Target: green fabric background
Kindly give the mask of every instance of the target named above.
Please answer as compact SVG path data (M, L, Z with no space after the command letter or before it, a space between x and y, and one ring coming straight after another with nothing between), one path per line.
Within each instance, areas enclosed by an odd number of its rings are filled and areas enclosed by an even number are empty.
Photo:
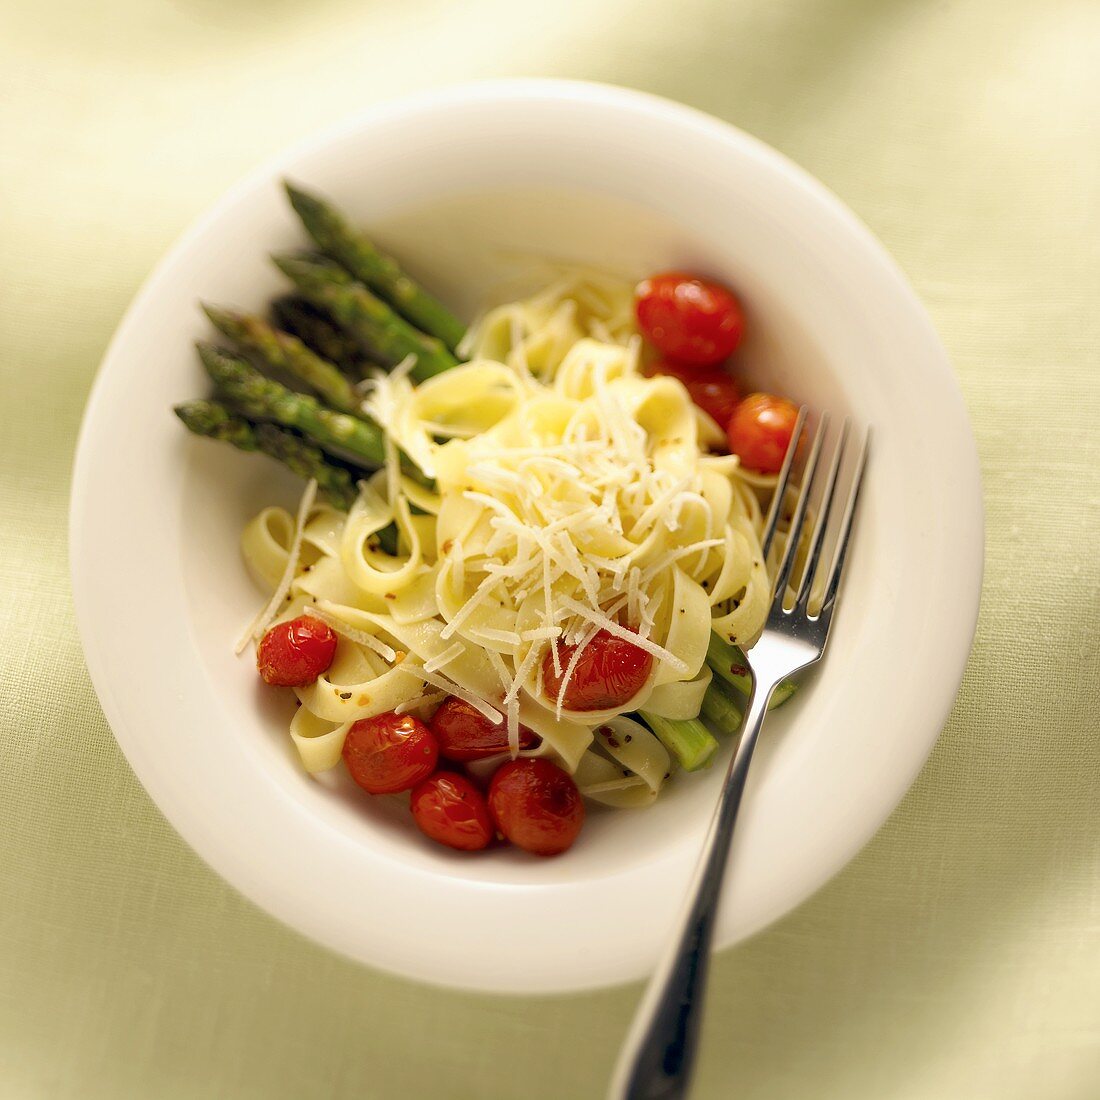
M320 126L385 96L463 78L513 74L573 76L623 83L671 96L730 120L783 150L838 192L887 244L927 304L951 355L974 422L984 470L988 525L986 590L977 641L956 710L917 785L870 846L820 894L770 930L716 959L698 1097L1083 1100L1100 1095L1100 674L1096 619L1100 594L1100 4L1090 0L563 0L556 3L424 0L0 0L0 863L0 1097L521 1098L599 1097L637 995L634 987L575 998L512 1000L436 991L362 969L307 943L242 900L182 844L137 785L105 725L84 669L70 603L65 542L69 469L82 406L106 342L138 284L182 228L248 167Z

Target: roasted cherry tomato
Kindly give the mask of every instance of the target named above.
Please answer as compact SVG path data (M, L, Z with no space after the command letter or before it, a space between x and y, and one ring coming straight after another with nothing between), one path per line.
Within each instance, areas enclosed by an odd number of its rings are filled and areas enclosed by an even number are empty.
M494 723L465 701L453 696L445 700L436 711L430 722L431 729L438 743L440 755L447 760L467 762L509 750L507 730L504 723ZM522 725L519 731L520 748L531 748L538 742L537 735Z
M391 712L356 721L347 732L342 755L351 776L360 787L372 794L388 794L410 789L433 773L438 760L438 745L428 727L416 717Z
M566 709L580 711L611 709L623 705L641 690L650 675L653 657L638 646L605 630L600 630L583 650L566 689L563 704ZM566 670L575 650L574 646L560 645L558 649L561 675L555 671L552 654L549 650L544 657L542 672L545 692L550 699L556 699Z
M271 686L301 686L311 683L331 666L336 650L337 636L329 626L310 616L302 616L277 624L264 634L257 651L257 666L263 680Z
M768 474L779 472L789 446L798 414L798 407L787 399L766 393L755 393L747 396L740 402L729 421L727 431L730 451L738 456L746 469Z
M410 806L416 824L425 835L442 844L459 850L473 851L485 848L493 838L494 828L485 796L472 781L465 776L450 772L439 771L421 782L412 790Z
M643 335L663 354L677 362L702 366L718 364L728 357L740 342L744 331L744 318L740 304L734 295L720 284L679 272L667 272L645 280L636 287L636 316Z
M706 413L724 430L729 422L741 397L740 388L736 380L724 370L718 367L701 367L682 364L663 359L651 365L646 371L648 375L661 374L677 378L685 387L693 402Z
M563 852L573 844L583 824L585 813L583 801L575 782L566 772L543 758L523 758L503 764L494 774L490 784L488 801L490 810L498 828L510 842L527 851L539 855L554 855Z

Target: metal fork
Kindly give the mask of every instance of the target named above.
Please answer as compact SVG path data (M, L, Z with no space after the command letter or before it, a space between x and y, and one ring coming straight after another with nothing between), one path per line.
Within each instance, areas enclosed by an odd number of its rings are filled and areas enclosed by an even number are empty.
M827 476L800 583L792 607L784 607L827 429L828 415L822 415L805 464L801 489L791 519L786 547L777 573L771 609L762 636L746 655L753 686L742 720L739 743L732 758L677 928L644 994L619 1057L609 1093L610 1100L669 1100L687 1095L702 1018L710 946L732 836L749 767L772 693L780 681L820 660L828 638L867 457L869 432L864 438L852 477L819 609L811 614L810 601L836 496L838 476L849 435L849 422L844 421ZM800 410L765 522L762 550L766 561L774 540L806 421L806 407Z

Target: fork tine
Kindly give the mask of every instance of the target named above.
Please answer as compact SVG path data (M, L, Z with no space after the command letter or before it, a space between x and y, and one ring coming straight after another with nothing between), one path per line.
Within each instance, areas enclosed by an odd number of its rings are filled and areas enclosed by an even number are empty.
M803 473L803 482L795 512L792 518L782 561L778 572L773 595L773 605L777 607L781 604L796 558L802 528L817 469L818 461L829 420L828 413L822 413L809 455Z
M831 610L837 594L844 565L854 517L858 501L870 443L871 431L869 427L865 432L863 443L853 476L852 485L839 532L834 560L818 617L828 614Z
M820 506L819 514L815 523L802 581L796 599L796 605L806 609L823 546L830 516L835 497L836 484L850 429L850 418L846 417L843 422L840 435L829 471Z
M778 523L779 518L789 485L794 458L800 442L808 411L807 406L803 405L799 410L785 457L779 473L778 478L764 525L764 533L761 544L763 561L767 561Z

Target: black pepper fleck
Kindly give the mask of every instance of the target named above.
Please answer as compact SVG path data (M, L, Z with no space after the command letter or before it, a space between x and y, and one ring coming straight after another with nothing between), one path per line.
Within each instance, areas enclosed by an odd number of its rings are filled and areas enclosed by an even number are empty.
M339 694L340 698L344 700L350 699L352 695L352 692L343 692Z

